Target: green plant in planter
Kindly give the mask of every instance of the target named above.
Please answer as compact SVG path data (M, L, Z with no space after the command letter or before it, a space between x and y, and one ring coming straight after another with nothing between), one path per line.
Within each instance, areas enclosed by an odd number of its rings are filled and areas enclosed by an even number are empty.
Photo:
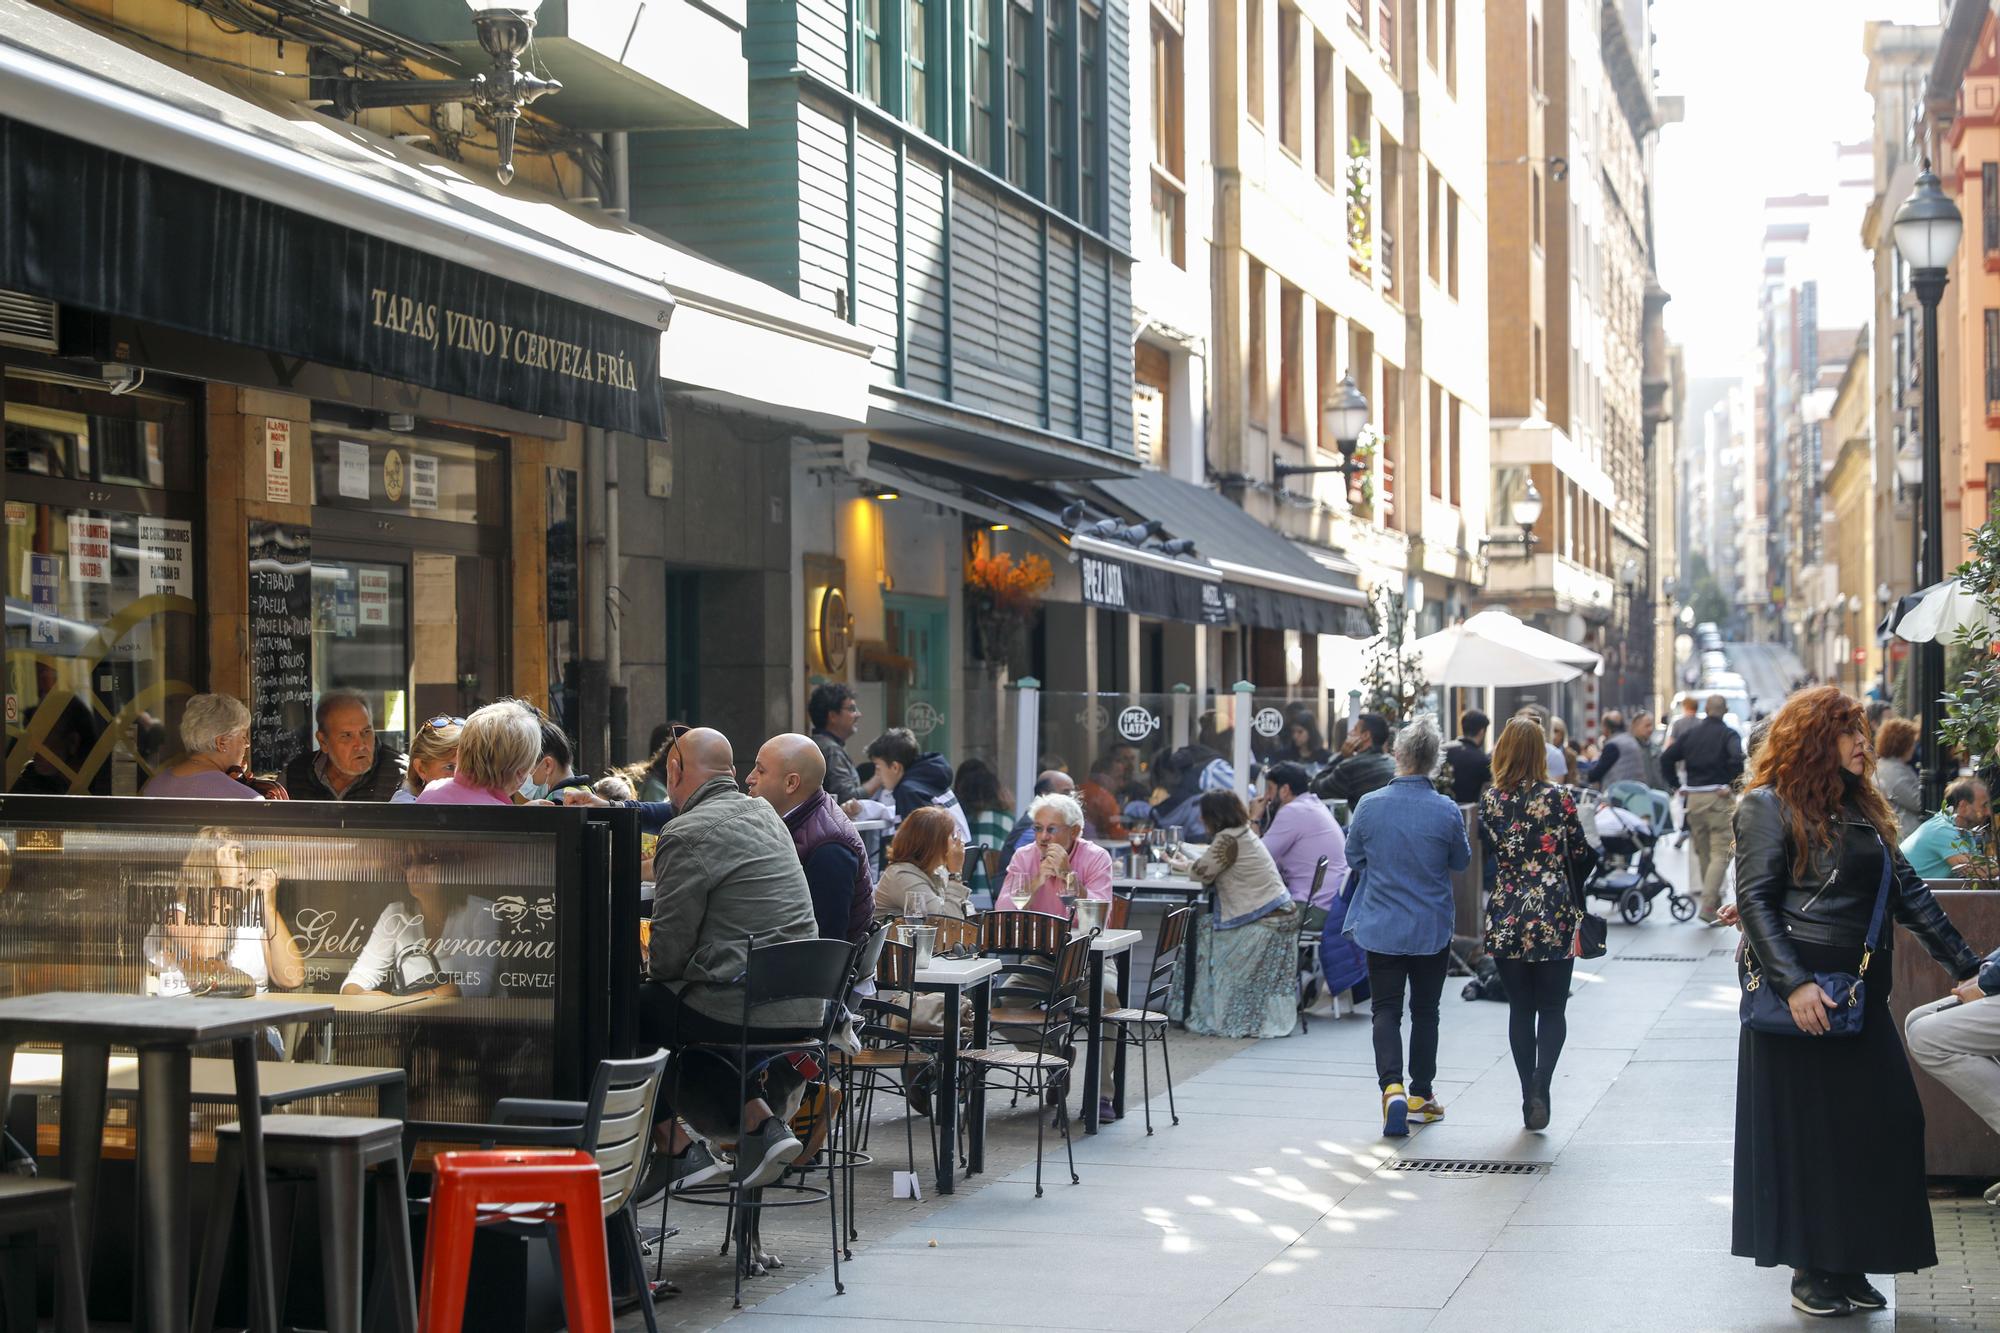
M1996 764L1996 747L2000 747L2000 657L1995 656L1996 636L1991 628L1960 628L1948 647L1944 697L1945 712L1941 732L1944 743L1971 756L1974 768L1986 771ZM1984 610L1991 624L2000 625L2000 525L1991 520L1969 535L1969 558L1955 574Z

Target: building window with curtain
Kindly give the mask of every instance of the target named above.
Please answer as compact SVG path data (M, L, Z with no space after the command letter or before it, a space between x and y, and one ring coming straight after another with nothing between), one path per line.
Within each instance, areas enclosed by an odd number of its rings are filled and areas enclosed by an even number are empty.
M1031 113L1032 71L1030 67L1033 12L1020 0L1006 0L1007 145L1005 174L1010 183L1023 190L1030 189L1030 147L1032 139Z
M855 91L877 105L883 105L882 50L881 26L883 0L857 0L853 11L856 17L855 50Z
M1183 69L1183 36L1173 16L1156 4L1151 15L1151 149L1151 214L1156 253L1178 266L1185 267L1184 228L1185 197Z
M993 6L1007 0L971 0L968 6L967 155L990 171L996 169L993 117L994 97L992 31Z
M1069 128L1068 107L1068 87L1071 64L1069 39L1065 20L1067 7L1063 0L1044 0L1047 19L1046 28L1044 75L1046 102L1044 133L1046 140L1046 164L1045 199L1053 206L1067 213L1075 213L1075 201L1070 198L1065 144Z
M904 32L903 61L905 73L903 119L919 130L927 133L931 130L930 87L928 79L930 43L929 0L904 0Z
M1991 419L2000 416L2000 309L1988 309L1983 312L1984 350L1984 375L1986 414Z
M1078 16L1079 106L1078 150L1081 195L1077 216L1084 225L1100 232L1106 229L1104 201L1102 197L1102 164L1106 150L1103 144L1104 128L1099 82L1104 64L1101 51L1102 23L1100 11L1090 3L1080 3Z
M1981 207L1983 254L1990 258L2000 253L2000 163L1988 162L1981 166Z

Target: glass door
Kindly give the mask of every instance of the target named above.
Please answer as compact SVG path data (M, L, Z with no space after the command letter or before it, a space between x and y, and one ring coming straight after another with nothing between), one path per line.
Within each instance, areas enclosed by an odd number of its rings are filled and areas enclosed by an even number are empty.
M313 690L316 699L331 690L355 690L369 703L379 743L405 749L413 729L410 717L410 566L396 557L348 558L316 552L312 562Z
M884 597L885 631L892 652L909 663L907 674L890 680L885 726L906 726L915 736L921 750L950 754L949 609L942 599L889 594Z

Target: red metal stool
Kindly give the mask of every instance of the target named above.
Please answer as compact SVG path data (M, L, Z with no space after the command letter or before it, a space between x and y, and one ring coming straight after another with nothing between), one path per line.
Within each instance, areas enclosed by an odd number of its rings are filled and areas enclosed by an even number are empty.
M430 1201L419 1318L421 1333L461 1333L475 1228L480 1222L543 1219L554 1221L558 1232L567 1327L572 1333L612 1333L612 1312L599 1167L595 1157L583 1151L484 1150L441 1153L433 1160L434 1191Z

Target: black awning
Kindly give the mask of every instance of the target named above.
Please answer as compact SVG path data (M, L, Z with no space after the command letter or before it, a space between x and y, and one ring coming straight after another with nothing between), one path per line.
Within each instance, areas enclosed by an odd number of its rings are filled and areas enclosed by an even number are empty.
M1169 536L1193 539L1197 554L1222 572L1229 623L1359 637L1373 634L1364 597L1353 578L1323 566L1283 535L1265 526L1223 495L1159 472L1149 471L1134 477L1097 480L1087 483L1113 507L1140 519L1158 519Z
M6 117L0 117L0 286L72 305L342 368L370 373L531 413L651 437L665 433L659 359L660 331L499 276L317 218L300 208L285 207Z
M1202 624L1225 624L1231 621L1233 609L1222 584L1146 563L1130 561L1090 551L1077 552L1083 603L1088 605L1162 619Z

